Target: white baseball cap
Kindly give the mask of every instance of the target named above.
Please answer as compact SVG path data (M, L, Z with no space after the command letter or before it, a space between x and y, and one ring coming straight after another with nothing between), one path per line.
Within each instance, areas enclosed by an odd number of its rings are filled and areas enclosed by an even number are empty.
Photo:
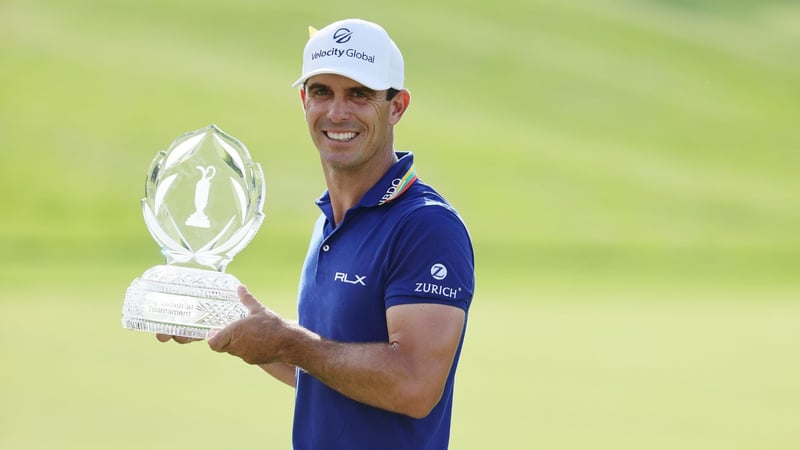
M292 86L295 87L304 83L312 76L323 74L335 74L347 77L375 90L384 90L390 88L402 90L404 81L404 62L400 50L381 26L361 19L346 19L331 24L317 31L310 28L311 35L304 49L302 75Z

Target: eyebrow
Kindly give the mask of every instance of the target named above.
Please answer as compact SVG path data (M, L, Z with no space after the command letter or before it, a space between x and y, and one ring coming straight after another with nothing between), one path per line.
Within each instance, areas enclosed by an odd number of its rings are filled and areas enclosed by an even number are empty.
M328 86L321 83L312 83L314 84L306 85L304 89L309 90L321 88L329 89L329 87Z
M349 93L356 92L363 92L369 95L376 95L377 91L366 86L360 84L348 88L345 90ZM322 88L329 90L331 90L330 86L323 83L316 82L307 86L306 89L310 90Z

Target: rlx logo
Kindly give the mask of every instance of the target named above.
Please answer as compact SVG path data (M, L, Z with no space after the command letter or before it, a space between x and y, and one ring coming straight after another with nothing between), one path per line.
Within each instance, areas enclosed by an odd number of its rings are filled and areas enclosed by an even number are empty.
M366 276L354 275L355 279L350 280L350 275L346 273L336 272L334 277L334 281L338 281L350 284L359 284L363 286L366 286L365 282Z

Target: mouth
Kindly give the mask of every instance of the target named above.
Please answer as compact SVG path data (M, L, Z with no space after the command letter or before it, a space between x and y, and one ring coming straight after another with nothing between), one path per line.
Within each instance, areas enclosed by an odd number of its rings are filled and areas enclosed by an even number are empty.
M324 131L323 133L330 139L339 142L348 142L356 138L360 134L356 132L342 132Z

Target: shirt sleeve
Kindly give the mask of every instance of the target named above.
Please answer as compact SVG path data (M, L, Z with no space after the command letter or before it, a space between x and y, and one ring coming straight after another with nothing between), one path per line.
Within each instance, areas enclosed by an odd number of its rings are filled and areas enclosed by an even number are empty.
M444 204L432 202L413 210L399 225L387 265L387 281L385 303L386 308L396 305L414 303L432 303L449 305L468 310L473 296L475 283L474 270L474 254L469 234L463 222L456 212Z

